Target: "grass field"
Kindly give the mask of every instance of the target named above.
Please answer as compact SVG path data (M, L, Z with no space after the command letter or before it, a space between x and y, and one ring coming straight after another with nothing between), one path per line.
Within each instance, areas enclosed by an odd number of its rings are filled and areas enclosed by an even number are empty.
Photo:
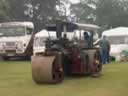
M54 85L50 85L46 84L38 85L34 83L31 77L31 65L29 61L10 61L4 62L6 61L0 61L0 96L127 96L128 94L128 62L118 62L114 63L114 62L104 66L103 70L102 75L100 78L82 77L78 78L72 77L66 77L63 83Z

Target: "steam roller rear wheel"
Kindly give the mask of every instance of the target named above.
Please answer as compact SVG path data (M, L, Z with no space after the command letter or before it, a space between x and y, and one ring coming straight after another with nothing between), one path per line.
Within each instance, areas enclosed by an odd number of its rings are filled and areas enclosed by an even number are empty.
M32 56L32 76L33 80L37 83L57 83L62 82L64 78L63 71L61 64L60 56Z
M89 50L89 60L90 70L90 74L94 77L98 77L101 70L102 70L102 66L101 55L99 51L95 49L91 50Z

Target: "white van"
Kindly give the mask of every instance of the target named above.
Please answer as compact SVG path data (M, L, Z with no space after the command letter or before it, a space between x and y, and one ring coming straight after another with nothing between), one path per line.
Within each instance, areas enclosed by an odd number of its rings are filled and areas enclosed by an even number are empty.
M109 41L111 45L110 54L110 56L115 57L116 62L117 61L120 61L122 59L121 56L122 58L121 53L123 50L128 50L128 27L119 27L117 28L111 29L103 32L102 35L102 36L106 36Z
M55 31L51 31L49 32L46 30L41 30L40 32L36 33L35 37L34 38L33 52L34 55L36 55L36 53L44 52L45 50L45 42L48 37L54 39L56 39L56 32Z
M23 57L26 56L24 57L28 56L27 57L32 55L32 54L33 38L35 33L34 32L34 24L31 22L3 22L5 23L0 23L0 56L4 59L6 60L10 58L11 57L17 57L17 56Z

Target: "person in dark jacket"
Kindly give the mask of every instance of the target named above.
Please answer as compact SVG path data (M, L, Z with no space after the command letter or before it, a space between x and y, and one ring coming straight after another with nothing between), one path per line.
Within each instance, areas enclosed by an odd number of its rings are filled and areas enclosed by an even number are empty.
M92 48L93 46L93 40L91 36L91 32L86 31L85 33L84 31L84 40L88 41L87 42L88 48Z
M110 43L108 41L109 44L108 45L107 56L107 61L109 64L110 60Z
M101 47L102 59L102 63L104 64L108 63L109 55L108 53L110 48L110 44L108 40L107 41L106 36L102 36L104 37L99 41L99 46Z

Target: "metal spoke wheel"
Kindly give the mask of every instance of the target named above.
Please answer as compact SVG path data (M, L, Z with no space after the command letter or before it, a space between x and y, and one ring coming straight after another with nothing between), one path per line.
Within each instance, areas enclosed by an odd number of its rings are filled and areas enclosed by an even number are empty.
M92 76L95 77L99 76L100 71L101 73L102 68L102 64L100 51L98 50L97 49L94 53L93 61L92 66Z
M64 74L62 66L62 63L61 58L62 60L61 56L62 58L61 54L58 53L53 63L53 65L52 70L54 83L62 82L64 78Z
M100 72L101 72L102 68L101 55L99 50L95 49L91 50L89 50L89 58L90 72L91 76L96 77L98 77Z

